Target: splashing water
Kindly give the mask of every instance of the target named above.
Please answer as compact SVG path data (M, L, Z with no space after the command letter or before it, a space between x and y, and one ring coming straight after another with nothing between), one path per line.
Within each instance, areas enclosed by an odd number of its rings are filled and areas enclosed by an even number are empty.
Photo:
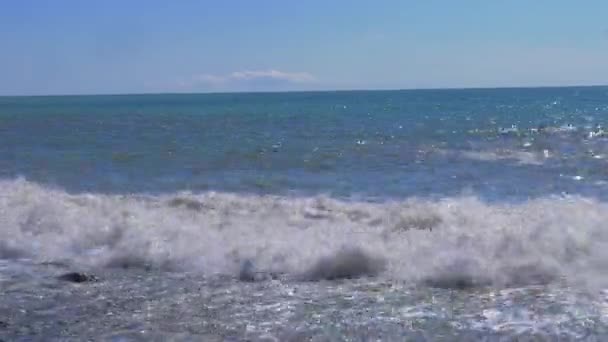
M143 267L194 271L206 274L236 274L243 260L251 260L258 270L296 275L312 272L312 278L324 278L381 273L384 278L409 281L430 281L437 284L463 277L474 283L504 286L515 284L521 285L563 279L569 283L588 286L605 286L608 282L604 271L608 263L608 231L604 228L608 218L608 205L586 198L543 198L520 204L487 204L471 197L462 197L433 201L411 199L381 203L349 202L322 197L300 198L215 193L163 195L159 196L72 195L21 180L1 182L0 216L0 254L4 258L29 258L41 261L65 261L76 264L113 267Z

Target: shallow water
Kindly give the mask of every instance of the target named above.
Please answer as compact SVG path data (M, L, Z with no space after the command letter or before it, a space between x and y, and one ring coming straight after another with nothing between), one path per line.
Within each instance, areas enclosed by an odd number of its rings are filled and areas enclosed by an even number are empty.
M608 112L608 87L578 88L369 92L0 98L0 340L60 339L145 340L396 340L605 340L607 335L608 205L608 137L603 130ZM92 273L99 281L72 283L57 277L68 272Z
M558 283L545 286L529 286L507 289L480 288L465 290L441 289L379 279L303 282L282 278L246 284L234 278L222 276L205 276L189 273L123 270L98 270L99 282L84 284L72 284L58 281L53 277L65 270L60 266L45 266L29 264L5 273L2 283L5 294L0 303L3 325L0 336L12 341L20 336L42 336L46 339L59 338L121 340L242 340L320 341L337 340L470 340L522 340L604 340L608 334L606 317L607 299L605 295L590 296Z

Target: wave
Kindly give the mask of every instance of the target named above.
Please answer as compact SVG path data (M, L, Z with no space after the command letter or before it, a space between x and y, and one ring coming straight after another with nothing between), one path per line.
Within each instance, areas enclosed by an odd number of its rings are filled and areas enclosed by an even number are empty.
M571 284L599 287L608 286L608 204L583 197L558 198L548 197L517 204L488 204L474 197L455 197L434 201L411 198L407 200L378 203L338 200L323 196L299 198L209 192L200 194L182 193L154 196L134 195L71 194L19 179L0 181L0 259L27 258L42 262L63 262L90 267L153 268L231 275L253 271L303 276L313 280L366 275L376 275L390 279L425 283L441 287L462 287L480 285L504 286L543 283L560 279Z
M510 149L496 149L494 150L468 151L460 151L438 150L437 153L448 156L451 155L467 159L479 161L488 161L492 162L499 161L507 161L511 160L521 165L543 165L545 161L549 158L550 154L548 150L541 151L543 153L526 151L521 151Z

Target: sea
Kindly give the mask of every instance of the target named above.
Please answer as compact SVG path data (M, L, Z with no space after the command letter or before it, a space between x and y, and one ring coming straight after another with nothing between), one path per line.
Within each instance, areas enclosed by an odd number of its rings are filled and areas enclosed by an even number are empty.
M608 130L608 87L587 87L197 94L0 97L0 341L536 341L608 341Z

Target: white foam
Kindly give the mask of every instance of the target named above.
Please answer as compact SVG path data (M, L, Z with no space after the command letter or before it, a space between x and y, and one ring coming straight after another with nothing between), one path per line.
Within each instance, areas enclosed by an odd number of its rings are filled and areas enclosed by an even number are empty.
M486 161L512 160L523 165L542 165L544 161L542 157L538 153L504 149L505 150L482 151L466 151L460 152L460 155L465 158L473 160Z
M73 195L22 180L6 180L0 182L0 254L4 258L28 257L40 261L66 261L95 266L114 265L163 267L209 273L237 274L242 260L252 260L257 270L300 274L332 255L344 256L341 250L357 248L367 256L383 260L381 276L409 281L446 277L456 273L496 284L504 284L562 277L571 284L608 286L608 204L581 197L536 199L520 204L488 204L471 197L448 198L437 202L415 199L383 203L345 202L324 197L300 198L228 194L211 192L195 195L185 193L159 196Z

